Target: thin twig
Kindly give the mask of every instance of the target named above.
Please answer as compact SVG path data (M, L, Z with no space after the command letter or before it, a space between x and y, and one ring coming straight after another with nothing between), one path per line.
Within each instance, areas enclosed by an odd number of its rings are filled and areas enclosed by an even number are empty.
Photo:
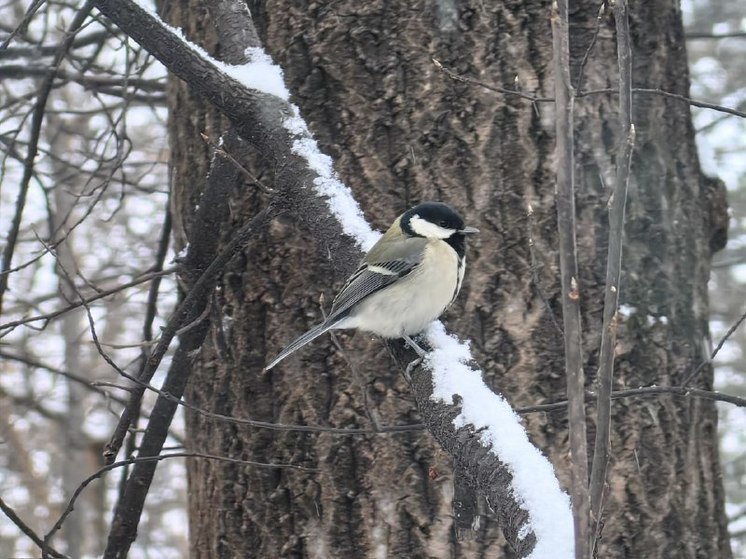
M700 32L702 33L694 32L689 32L685 34L685 40L709 39L718 40L730 38L746 38L746 32L736 32L716 33Z
M60 45L49 44L48 45L0 48L0 60L18 58L34 58L38 60L39 57L54 56ZM112 30L106 29L102 29L74 39L71 45L70 50L81 48L109 39L112 35Z
M746 112L729 107L690 98L684 95L654 88L632 88L633 94L657 95L676 99L687 103L692 106L709 109L746 119ZM433 59L434 63L451 79L485 88L485 89L507 95L513 95L533 103L547 103L554 102L555 98L539 97L518 91L491 85L469 77L460 75L444 67L437 60ZM576 99L581 99L585 97L604 94L618 95L617 89L606 88L586 91L578 90L575 94Z
M582 91L585 66L597 41L603 19L606 13L607 0L602 0L601 5L599 8L596 19L596 26L591 40L580 63L578 70L576 89L577 93Z
M649 386L645 387L618 390L611 393L612 400L641 396L672 395L683 397L691 397L727 403L740 407L746 407L746 398L715 391L691 388L682 386ZM546 413L566 410L569 404L566 400L516 408L516 413L523 415L534 413ZM596 400L598 396L596 392L587 391L584 398L589 402Z
M123 405L126 403L126 400L113 395L101 388L96 384L84 377L77 374L56 368L27 357L16 355L0 350L0 358L19 362L30 367L47 370L49 372L62 376L87 388L92 391Z
M460 75L443 66L437 59L432 58L432 61L436 67L444 73L450 78L456 81L479 86L491 91L503 94L516 96L533 103L546 102L552 102L555 100L551 98L536 97L536 96L524 93L518 90L503 88L503 87L491 85L473 78Z
M270 205L261 211L238 231L224 249L215 257L211 263L200 276L169 319L161 334L158 344L137 376L139 388L131 395L130 402L123 413L112 437L107 445L105 456L107 460L113 460L120 448L125 435L129 428L131 419L137 415L144 391L143 386L149 382L163 358L178 330L186 321L190 320L196 304L205 297L217 276L229 262L246 243L259 227L275 216L278 210L274 206Z
M205 307L201 313L187 324L179 328L176 332L176 336L182 336L190 331L194 329L204 322L210 314L213 306L213 299L211 296L207 302L206 301Z
M47 551L52 550L48 543L61 528L65 520L74 509L74 505L81 494L90 483L100 478L108 472L117 468L140 463L152 463L173 458L194 458L212 460L241 465L312 472L317 472L318 468L313 468L283 463L268 463L193 452L178 452L154 456L131 458L112 463L104 466L81 482L69 500L64 511L51 529L39 543Z
M113 394L101 387L107 387L126 392L131 390L131 387L122 386L114 383L103 381L90 381L86 378L71 372L63 370L30 358L16 355L0 350L0 358L19 362L30 367L35 368L42 369L54 374L62 376L73 382L76 382L104 397L107 401L114 402L123 406L127 404L127 400ZM180 442L183 442L180 436L171 432L171 437ZM146 419L150 417L150 413L144 413ZM199 413L199 409L195 409L195 413Z
M17 34L25 34L31 20L35 14L46 2L46 0L33 0L27 9L21 21L5 39L1 45L0 43L0 51L5 50L13 40Z
M686 397L691 396L703 399L726 402L741 407L746 407L746 398L744 398L715 391L679 386L668 387L664 386L650 386L613 392L612 399L617 399L638 396L644 396L662 394L671 394Z
M0 509L19 530L31 539L39 548L44 549L45 545L44 540L36 534L32 528L26 524L4 500L0 497ZM47 551L52 557L60 559L66 559L67 557L50 546L46 546Z
M634 87L631 91L635 94L639 94L654 95L666 97L684 102L692 106L709 109L735 116L742 118L746 118L746 112L716 104L693 99L681 94L666 91L661 89L653 88L640 88ZM591 90L579 93L578 96L580 98L594 95L605 94L617 94L619 90L613 89L601 89L597 90Z
M611 427L611 398L617 326L617 310L619 301L626 202L635 132L632 122L632 51L627 0L616 0L613 7L616 28L619 75L619 106L620 134L617 152L615 187L608 204L609 216L609 235L602 330L599 364L596 382L598 387L596 432L590 480L591 510L591 535L590 550L595 549L600 533L603 503L608 463Z
M584 374L582 363L582 339L576 246L574 184L574 143L573 114L574 94L571 83L569 57L569 25L567 0L556 0L552 5L551 22L552 26L555 88L556 156L557 161L556 194L561 280L561 300L563 319L565 362L569 406L568 414L573 514L575 526L575 553L577 559L588 559L589 506Z
M51 92L56 73L65 55L70 48L77 32L84 23L93 7L93 0L88 0L77 12L66 32L65 37L58 48L53 59L48 75L40 86L38 97L33 112L26 156L24 162L24 171L18 187L18 194L15 205L15 209L10 228L6 236L6 243L0 265L0 315L2 315L3 298L8 286L9 276L6 272L10 269L19 233L27 195L31 179L34 173L34 167L47 101ZM35 10L32 6L27 13L28 19L32 16ZM6 46L10 39L9 37L4 44ZM38 3L37 9L43 3Z
M214 150L215 154L227 159L251 182L259 186L265 194L270 195L274 193L274 189L266 185L230 153L223 147L215 143L207 134L201 133L200 135L207 145L211 147Z
M63 308L43 315L38 315L8 322L0 325L0 339L17 327L23 325L29 325L35 322L43 321L46 323L55 318L61 315L79 308L85 304L90 304L96 301L152 280L157 280L164 276L170 275L177 271L178 267L171 267L161 271L145 273L131 281L106 290L99 291L95 294L80 301L74 302ZM45 246L50 247L50 251L54 249L54 245L50 244L45 244Z
M730 337L746 319L746 312L744 312L734 324L729 329L712 352L708 360L703 360L693 371L692 370L682 383L684 387L688 386L693 379L700 373L707 364L712 362Z

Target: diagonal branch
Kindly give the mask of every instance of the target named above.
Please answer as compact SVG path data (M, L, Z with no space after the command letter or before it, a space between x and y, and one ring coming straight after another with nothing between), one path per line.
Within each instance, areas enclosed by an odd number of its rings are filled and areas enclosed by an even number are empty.
M417 408L428 430L443 448L454 460L454 474L458 480L481 495L497 518L500 526L514 553L519 557L528 557L534 550L537 542L535 534L531 531L521 537L530 521L528 510L517 500L513 489L514 481L512 471L489 446L485 444L472 423L457 427L461 422L455 421L462 411L460 402L447 403L435 398L432 372L425 367L407 367L412 361L411 351L403 346L390 343L389 348L401 368L408 369L408 379L417 403Z
M164 460L176 458L195 458L258 467L277 469L303 471L317 471L312 468L286 463L269 463L194 452L173 452L154 456L131 458L109 464L102 467L82 481L69 499L65 509L43 540L37 536L34 540L44 551L51 552L53 557L66 557L52 550L48 543L61 528L65 520L74 509L74 505L87 486L94 481L101 478L107 473L117 468L124 467L134 464L154 464ZM0 509L3 504L0 498Z
M132 281L106 289L97 288L90 296L84 298L70 303L65 307L59 309L45 314L35 315L8 322L0 325L0 338L5 336L14 329L22 325L30 325L36 322L43 322L42 326L35 329L44 329L49 322L57 317L91 303L97 301L139 285L146 282L155 281L164 276L169 275L177 271L177 267L170 267L162 270L148 272L137 276ZM50 248L54 248L54 244L49 244ZM47 254L48 250L43 252Z
M95 0L96 7L192 87L193 91L211 102L233 122L239 135L278 171L273 183L275 190L274 203L310 227L325 244L334 268L342 275L348 274L361 255L360 250L375 238L348 190L336 179L326 156L320 154L295 108L278 96L257 91L257 85L243 85L229 75L237 75L220 67L196 47L187 44L175 33L133 2L125 0ZM429 418L427 423L446 451L464 460L459 464L463 473L480 492L486 491L491 505L503 523L501 527L508 542L522 557L531 553L565 559L571 557L571 523L567 498L560 490L549 463L529 441L513 412L503 414L516 435L510 442L518 445L499 451L500 433L493 425L454 425L454 417L464 418L465 424L477 422L464 414L465 409L477 407L483 400L469 395L459 399L442 393L434 400L433 387L443 387L433 372L437 369L434 361L412 375L412 389ZM124 533L111 534L117 541L107 549L106 558L125 557L128 544L134 537L139 512L127 507L143 500L146 493L133 485L133 500L120 504L123 516L131 523ZM548 482L538 494L534 471L515 466L528 453L540 467ZM506 403L486 388L480 380L479 395ZM470 354L464 345L463 359L459 359L458 370L466 369ZM409 354L398 359L401 364L409 363ZM148 454L156 450L156 446L147 449ZM138 481L147 480L150 472Z
M13 509L0 497L0 509L6 516L15 525L40 548L44 549L45 545L44 540L35 533L33 529L24 522ZM66 556L60 553L50 546L46 546L47 551L50 556L54 558L64 559Z

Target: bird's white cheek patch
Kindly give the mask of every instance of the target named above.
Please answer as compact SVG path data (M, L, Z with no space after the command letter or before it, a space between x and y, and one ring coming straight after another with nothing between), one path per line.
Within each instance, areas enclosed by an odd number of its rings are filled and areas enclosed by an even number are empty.
M419 235L428 238L433 238L446 239L456 232L454 231L456 230L444 228L421 218L417 215L414 215L410 221L410 225L413 231Z

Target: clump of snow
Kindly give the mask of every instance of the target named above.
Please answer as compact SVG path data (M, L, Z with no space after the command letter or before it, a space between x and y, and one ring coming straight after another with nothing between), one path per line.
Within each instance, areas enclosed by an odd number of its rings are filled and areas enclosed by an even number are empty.
M292 152L307 160L309 167L319 175L313 182L316 192L326 198L330 211L340 223L344 232L357 241L363 251L369 250L381 236L380 232L373 231L365 219L361 210L350 189L339 180L334 172L331 158L321 152L315 140L309 136L302 136L293 141ZM292 117L284 122L287 122L286 129L298 129L297 120Z
M296 104L291 104L291 116L287 118L283 121L283 127L289 132L294 135L299 136L303 135L307 136L311 136L306 124L301 115L299 109Z
M468 344L447 333L442 323L436 320L427 332L427 338L433 349L424 362L433 374L433 399L452 404L454 394L461 396L461 412L453 421L457 428L470 424L481 433L481 443L491 448L512 473L514 494L519 503L529 512L529 524L521 527L519 534L526 536L531 529L538 539L530 558L535 559L572 559L574 555L574 530L569 498L560 488L550 462L530 443L518 417L507 402L484 384L480 371L469 366L472 358Z
M316 142L311 136L295 105L291 105L291 116L283 121L283 125L296 138L292 146L292 151L307 160L309 167L319 175L314 181L314 186L317 193L327 198L330 211L339 221L344 232L355 240L363 251L367 251L380 237L380 233L373 231L365 219L360 208L349 189L336 176L333 170L331 158L321 153ZM242 65L230 65L214 59L203 49L185 38L182 31L167 24L142 0L137 3L166 29L176 35L193 51L206 61L225 74L235 79L248 88L276 96L286 101L289 99L289 92L285 85L282 71L261 48L250 48L245 52L251 61Z
M628 318L637 312L636 307L625 304L619 305L618 314L624 318Z
M229 65L217 62L219 66L228 74L248 88L274 95L286 101L290 98L290 94L285 84L282 69L272 62L271 58L261 48L252 47L245 50L250 62L242 65Z
M164 28L180 38L185 45L207 62L223 73L231 77L250 89L276 96L287 101L290 95L284 83L284 78L281 68L273 63L270 57L260 48L249 47L245 52L250 61L241 65L231 65L215 59L199 46L186 39L181 29L171 26L162 20L148 3L142 0L136 0L137 4L144 10L153 16L154 20Z

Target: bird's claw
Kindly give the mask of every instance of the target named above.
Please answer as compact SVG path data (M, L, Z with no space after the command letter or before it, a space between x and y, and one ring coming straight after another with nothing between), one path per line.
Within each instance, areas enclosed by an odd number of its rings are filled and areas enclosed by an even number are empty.
M411 381L411 375L412 371L422 363L424 359L424 356L420 356L408 364L404 372L405 377L407 381Z
M421 361L428 353L423 349L408 335L404 335L403 338L412 349L417 353Z

